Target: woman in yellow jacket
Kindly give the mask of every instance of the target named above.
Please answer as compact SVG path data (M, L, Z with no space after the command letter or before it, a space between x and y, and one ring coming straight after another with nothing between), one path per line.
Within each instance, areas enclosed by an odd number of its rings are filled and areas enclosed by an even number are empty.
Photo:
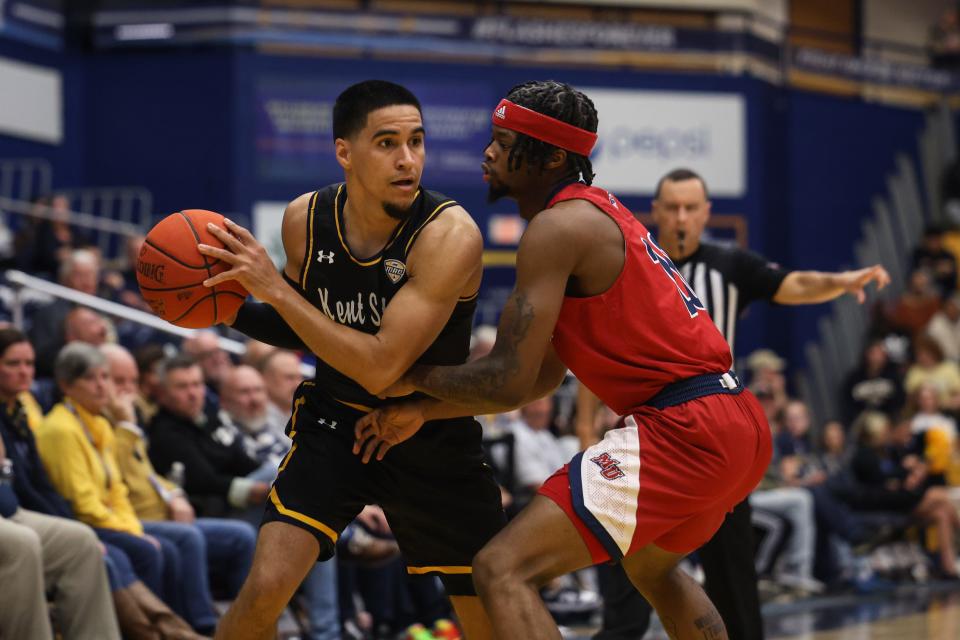
M119 547L127 554L137 575L154 593L165 594L163 586L165 563L167 571L167 583L174 587L179 577L179 558L177 550L171 541L146 534L132 507L114 455L114 436L110 423L100 415L109 400L111 384L105 358L99 350L85 343L70 343L58 354L54 367L56 378L65 398L50 411L37 431L36 438L39 454L53 485L69 502L77 518L94 528L102 541ZM200 637L188 632L179 637Z

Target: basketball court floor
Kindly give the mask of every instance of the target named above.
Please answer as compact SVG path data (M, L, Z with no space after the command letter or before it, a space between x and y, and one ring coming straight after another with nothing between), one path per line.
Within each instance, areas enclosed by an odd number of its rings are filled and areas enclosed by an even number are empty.
M771 603L763 606L767 640L960 640L960 583L933 583L925 587L909 586L874 595L846 595L812 599L786 604ZM643 640L667 640L667 636L655 622L655 626ZM565 637L571 640L587 640L593 633L587 629L578 629Z

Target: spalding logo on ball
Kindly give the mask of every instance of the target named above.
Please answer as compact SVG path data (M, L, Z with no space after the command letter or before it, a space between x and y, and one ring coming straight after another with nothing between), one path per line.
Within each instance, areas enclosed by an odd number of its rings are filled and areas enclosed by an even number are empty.
M153 227L147 235L140 251L137 266L137 279L143 297L156 315L178 326L189 328L206 328L223 322L235 313L249 294L238 282L228 281L211 288L202 285L205 280L230 269L229 264L199 253L197 245L201 243L222 248L223 244L206 230L208 222L224 228L222 215L211 211L192 209L170 214Z

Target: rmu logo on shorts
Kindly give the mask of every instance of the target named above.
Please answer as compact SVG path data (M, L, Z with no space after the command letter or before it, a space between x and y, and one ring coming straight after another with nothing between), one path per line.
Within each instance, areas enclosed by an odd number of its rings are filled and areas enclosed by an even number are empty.
M389 279L395 284L405 275L405 264L399 260L393 259L387 259L384 263L384 268Z
M624 472L619 468L620 461L613 458L607 453L602 453L601 455L591 458L591 461L599 466L601 470L601 475L608 480L615 480L625 476Z

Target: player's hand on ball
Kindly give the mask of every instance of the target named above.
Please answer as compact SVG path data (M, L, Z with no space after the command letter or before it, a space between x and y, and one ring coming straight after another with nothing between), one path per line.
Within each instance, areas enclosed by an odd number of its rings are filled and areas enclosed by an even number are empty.
M199 244L198 249L201 254L221 260L232 266L229 270L204 280L204 286L211 287L226 281L234 280L241 284L250 294L264 302L272 302L272 295L283 289L283 280L265 249L248 230L224 218L225 229L211 223L207 225L207 230L224 244L224 248L219 248L204 244Z
M363 456L361 461L365 464L375 457L378 461L383 459L388 450L414 436L424 423L424 419L420 402L406 402L385 406L377 409L359 419L355 426L355 441L352 453Z

